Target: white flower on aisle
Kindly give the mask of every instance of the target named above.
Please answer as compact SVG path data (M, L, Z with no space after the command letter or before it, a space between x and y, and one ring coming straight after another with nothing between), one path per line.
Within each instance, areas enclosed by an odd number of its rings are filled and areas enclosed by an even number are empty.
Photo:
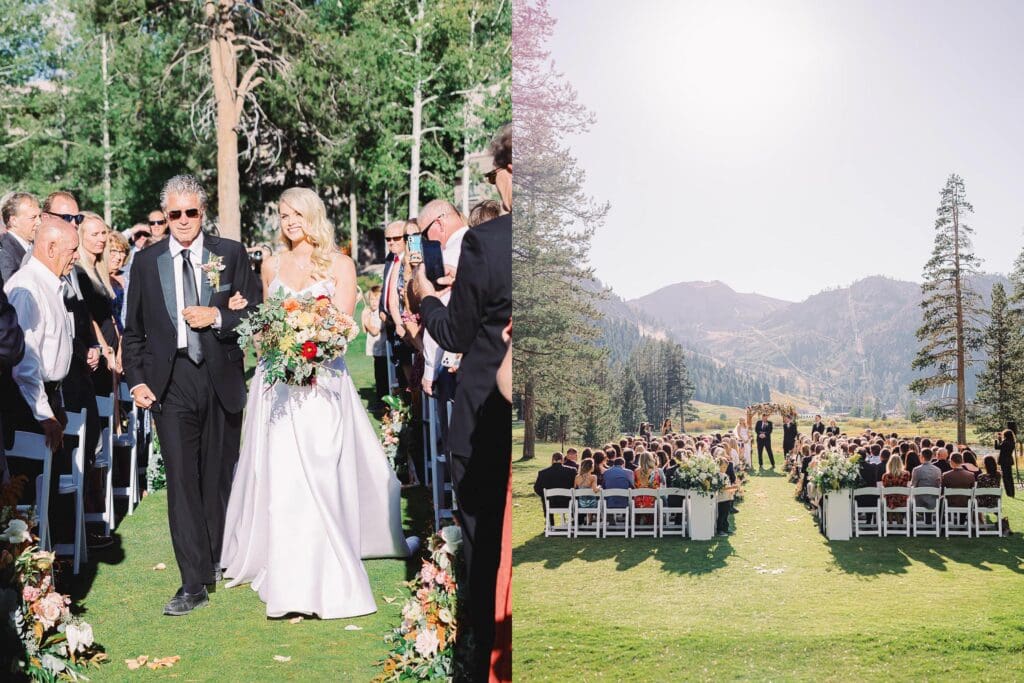
M12 545L17 545L21 543L31 541L31 536L28 525L24 520L15 518L11 520L3 533L3 539Z

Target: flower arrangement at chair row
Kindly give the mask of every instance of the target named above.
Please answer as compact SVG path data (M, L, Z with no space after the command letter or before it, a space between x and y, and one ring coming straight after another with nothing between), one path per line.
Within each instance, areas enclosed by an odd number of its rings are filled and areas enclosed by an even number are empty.
M279 382L300 386L315 386L318 371L328 362L340 357L346 352L348 344L358 336L359 329L352 317L340 312L326 295L293 297L278 295L268 299L237 326L238 344L243 349L254 346L264 366L264 375L268 384Z
M809 468L809 478L814 484L818 492L825 493L846 489L855 488L860 481L859 462L859 456L848 457L836 451L829 451L822 454L818 461Z
M382 399L388 409L381 422L381 442L392 469L398 472L398 457L401 446L401 435L410 417L410 408L399 396L389 395Z
M32 516L19 512L15 506L27 480L19 475L0 488L0 587L0 609L6 617L6 626L0 629L0 680L27 678L34 681L89 680L83 673L84 667L101 664L107 657L94 642L92 626L70 612L70 598L55 590L53 573L54 553L39 550L32 532L36 525Z
M698 453L691 457L683 459L680 463L673 480L672 485L676 487L687 489L699 495L714 495L726 488L730 482L728 475L721 471L719 464L710 454Z
M462 541L461 528L449 524L428 540L430 558L423 560L421 569L408 585L413 594L402 607L402 624L384 639L390 646L390 655L382 662L383 670L374 681L387 682L415 680L448 681L453 679L454 647L457 630L456 622L457 592L455 577L457 555Z

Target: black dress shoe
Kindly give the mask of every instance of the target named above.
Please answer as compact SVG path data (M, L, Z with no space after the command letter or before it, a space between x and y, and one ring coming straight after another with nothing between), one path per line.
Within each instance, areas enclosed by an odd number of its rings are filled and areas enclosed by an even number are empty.
M175 595L167 604L164 609L164 615L175 616L180 616L185 615L198 608L205 606L209 604L208 592L204 587L199 593L185 593L184 588L180 588Z

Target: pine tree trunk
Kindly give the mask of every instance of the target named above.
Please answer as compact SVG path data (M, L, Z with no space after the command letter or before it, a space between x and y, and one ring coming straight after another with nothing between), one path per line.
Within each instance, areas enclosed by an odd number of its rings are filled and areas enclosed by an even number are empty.
M236 240L241 240L240 191L238 160L238 141L236 129L239 118L241 102L236 99L238 62L233 43L235 33L229 12L235 0L219 0L219 8L212 0L208 0L205 7L207 18L213 20L209 46L211 70L216 107L217 174L219 231L221 236Z
M412 140L409 173L409 218L415 218L419 211L419 193L420 161L422 138L423 93L423 80L417 80L414 88L412 110ZM418 3L415 39L415 51L416 59L419 60L423 47L423 38L422 29L425 12L425 0L420 0Z
M956 195L953 202L954 256L954 278L956 317L955 323L956 333L956 348L957 366L956 371L957 393L956 401L957 435L958 443L966 444L966 407L965 384L965 355L964 322L962 295L962 278L959 247L960 243L958 202L960 197Z
M112 196L111 173L112 154L110 144L110 135L109 122L110 114L108 64L108 37L104 31L101 35L101 68L103 103L102 130L103 165L104 221L109 227L112 223Z
M524 438L522 460L532 460L535 456L536 431L535 400L535 391L534 386L531 380L527 380L524 385L522 397L524 424Z
M355 161L354 157L350 157L349 161L350 165L350 183L348 200L349 208L350 232L350 245L351 255L358 273L359 263L359 243L358 220L358 208L356 192L356 184Z

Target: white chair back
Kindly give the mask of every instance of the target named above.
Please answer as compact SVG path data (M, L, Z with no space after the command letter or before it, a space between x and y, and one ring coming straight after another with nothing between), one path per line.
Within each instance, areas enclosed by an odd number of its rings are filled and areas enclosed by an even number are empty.
M882 503L878 487L862 487L853 490L852 495L854 531L854 536L881 536L883 532L880 511ZM868 496L875 501L872 503L858 501L858 497L864 498Z
M660 516L660 503L661 499L659 490L652 488L635 488L630 491L630 524L633 536L658 536L658 520ZM642 498L652 499L653 505L646 507L639 506L638 501Z
M592 488L576 488L571 490L572 496L572 518L573 536L590 536L599 537L601 530L600 510L601 504L601 493L595 493ZM585 507L580 504L585 501L593 507Z
M567 488L544 488L545 536L571 536L572 530L572 490ZM553 505L553 498L564 498L564 505ZM560 518L560 523L553 520L553 518Z
M18 505L17 510L25 512L30 511L34 506L38 520L38 527L37 532L40 540L39 544L41 549L49 550L51 546L50 540L48 516L50 485L52 474L52 451L46 446L45 437L39 434L17 431L11 448L5 450L5 455L8 460L19 459L41 462L43 466L43 471L37 478L35 484L35 505Z
M978 537L985 535L1002 536L1002 513L1001 509L1002 489L998 487L990 488L975 488L973 499L976 523L976 533ZM994 498L995 505L981 505L981 501L989 504L989 500L982 501L981 498ZM989 515L994 515L994 522L989 520Z
M660 510L658 523L659 527L659 536L676 535L685 536L687 527L686 520L687 507L686 502L689 493L686 489L675 487L666 487L659 490L660 497L659 510Z
M941 488L920 486L911 488L911 508L912 532L915 537L919 535L933 535L938 537L941 531L939 498L941 494ZM923 496L928 496L933 502L933 507L928 507L925 500L921 500Z
M947 537L956 535L971 536L973 531L973 504L974 488L945 488L942 493L943 521L945 532Z
M599 523L604 537L613 536L630 537L629 504L630 489L621 488L603 489L599 505L600 515ZM614 499L616 507L609 507L609 499ZM618 523L621 517L621 525ZM623 505L618 507L619 503Z

